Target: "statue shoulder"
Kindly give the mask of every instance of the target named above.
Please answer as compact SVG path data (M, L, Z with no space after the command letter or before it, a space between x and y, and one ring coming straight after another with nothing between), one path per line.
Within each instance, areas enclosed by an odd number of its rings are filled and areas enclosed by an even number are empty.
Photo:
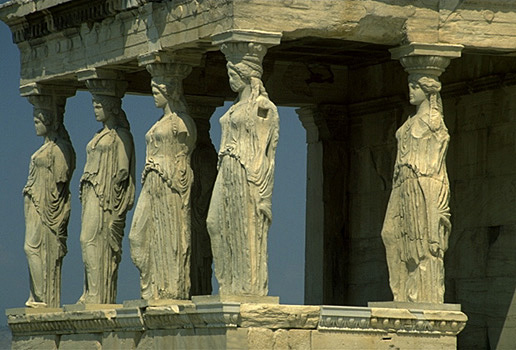
M275 110L276 112L277 108L276 106L267 96L261 95L256 99L256 103L259 108Z
M259 117L265 118L269 118L271 117L276 118L278 115L277 109L276 105L267 97L262 95L256 99L256 103L257 113Z

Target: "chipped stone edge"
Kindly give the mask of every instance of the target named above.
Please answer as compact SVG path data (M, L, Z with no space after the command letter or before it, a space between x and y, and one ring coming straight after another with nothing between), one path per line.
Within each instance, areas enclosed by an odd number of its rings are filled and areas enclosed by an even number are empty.
M41 313L25 313L21 311L8 314L8 323L13 335L71 334L76 333L93 333L117 331L142 331L154 329L234 328L250 326L245 320L245 310L241 310L241 303L233 302L220 302L194 305L180 305L133 307L127 307L112 309ZM320 306L319 319L306 325L290 322L285 328L312 329L322 331L379 333L393 333L427 334L447 336L455 336L463 330L468 319L466 315L459 311L408 309L402 308L354 307L338 306ZM274 320L271 325L259 324L265 328L278 328ZM293 305L284 305L286 314ZM277 305L279 312L283 306Z

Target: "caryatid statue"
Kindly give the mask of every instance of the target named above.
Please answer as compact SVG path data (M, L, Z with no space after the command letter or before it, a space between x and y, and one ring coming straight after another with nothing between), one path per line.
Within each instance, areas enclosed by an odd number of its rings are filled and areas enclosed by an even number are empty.
M53 95L31 95L28 100L34 105L34 122L37 135L44 138L44 143L31 157L28 180L23 190L26 228L24 249L28 260L30 280L30 296L26 303L27 307L59 307L60 303L61 277L62 260L66 253L67 227L70 214L70 196L69 185L75 166L75 153L68 134L63 124L63 117L66 97Z
M450 58L438 56L410 56L401 58L401 62L409 74L408 84L410 103L416 106L416 110L395 133L398 144L393 179L393 186L381 235L385 245L391 288L395 301L444 303L444 255L448 247L448 241L451 229L449 202L450 196L450 186L445 162L450 137L443 116L443 107L440 94L441 88L439 76L449 64Z
M193 180L193 172L190 164L192 151L195 149L197 134L195 122L189 115L183 92L182 81L191 71L191 66L178 63L153 63L146 66L152 77L152 91L156 107L163 109L163 115L150 129L146 135L146 161L142 176L142 190L137 203L129 236L132 260L140 272L141 298L146 300L165 299L188 299L190 295L191 221L191 206L190 199Z
M80 184L80 191L82 207L82 222L80 239L85 270L84 292L79 301L80 303L107 304L115 303L117 291L117 274L122 252L122 242L127 211L131 209L134 201L135 185L135 163L134 146L129 124L121 105L121 98L125 90L125 82L106 79L88 79L86 85L92 94L95 119L102 123L102 127L94 136L86 148L87 158Z
M262 72L262 61L267 49L265 45L253 42L226 42L221 45L221 51L226 55L230 87L239 94L234 103L220 120L222 134L218 162L218 174L215 182L207 219L207 226L211 241L214 261L215 274L219 283L221 295L242 295L265 296L268 292L267 237L272 218L272 207L271 203L274 178L275 154L279 136L279 118L276 106L271 102L261 80Z

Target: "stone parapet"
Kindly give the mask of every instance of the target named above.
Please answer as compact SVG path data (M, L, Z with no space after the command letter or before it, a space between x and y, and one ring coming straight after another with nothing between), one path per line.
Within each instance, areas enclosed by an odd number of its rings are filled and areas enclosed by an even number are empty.
M456 345L456 335L464 328L467 318L461 311L412 308L402 305L397 308L375 307L320 306L265 304L230 302L207 302L203 300L197 304L193 302L154 306L134 307L135 303L124 303L124 307L117 305L109 309L86 309L79 311L39 310L35 313L25 309L10 309L6 312L13 337L12 349L29 348L33 345L43 349L66 348L68 343L107 349L122 345L134 349L183 348L207 349L220 348L256 349L263 348L277 349L285 347L297 349L352 348L383 349L390 346L402 348L414 344L424 344L426 349L454 349Z

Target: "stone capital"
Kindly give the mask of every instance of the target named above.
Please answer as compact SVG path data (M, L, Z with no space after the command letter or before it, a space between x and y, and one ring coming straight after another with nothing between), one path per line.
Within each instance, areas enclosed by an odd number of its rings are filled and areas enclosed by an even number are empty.
M67 98L75 95L76 91L76 87L74 86L59 85L38 83L31 83L24 85L20 86L20 95L24 97L39 95L46 95Z
M35 83L29 83L31 84L24 85L20 87L20 93L22 97L27 97L30 103L36 108L51 110L55 110L56 107L64 108L67 98L75 95L77 89L73 86L57 85Z
M78 81L84 81L88 89L92 95L102 95L115 97L119 98L123 97L127 88L128 84L123 73L117 70L93 68L78 71L77 74Z
M401 46L396 48L390 49L392 59L398 59L408 74L417 74L432 75L438 77L443 73L450 63L451 59L461 57L462 45L442 44L416 43L412 43L407 45Z
M151 74L152 78L161 78L166 80L175 79L183 80L185 78L190 74L192 70L192 66L182 63L171 63L155 62L146 64L147 71Z
M281 38L281 33L266 32L262 31L238 30L232 30L212 35L212 42L214 45L218 45L228 61L236 64L244 60L254 63L252 65L261 64L263 59L269 47L280 44Z
M315 143L322 140L334 139L341 130L342 132L342 121L347 117L347 106L339 105L310 105L295 110L301 122L307 133L306 143Z
M295 110L298 115L299 119L306 131L306 141L308 144L315 143L320 141L319 132L319 127L316 122L317 107L313 106L306 106Z
M147 66L150 64L160 63L163 64L181 64L188 65L192 67L197 67L203 65L203 51L199 49L183 49L185 50L172 51L156 51L141 55L138 58L138 64L141 66Z

